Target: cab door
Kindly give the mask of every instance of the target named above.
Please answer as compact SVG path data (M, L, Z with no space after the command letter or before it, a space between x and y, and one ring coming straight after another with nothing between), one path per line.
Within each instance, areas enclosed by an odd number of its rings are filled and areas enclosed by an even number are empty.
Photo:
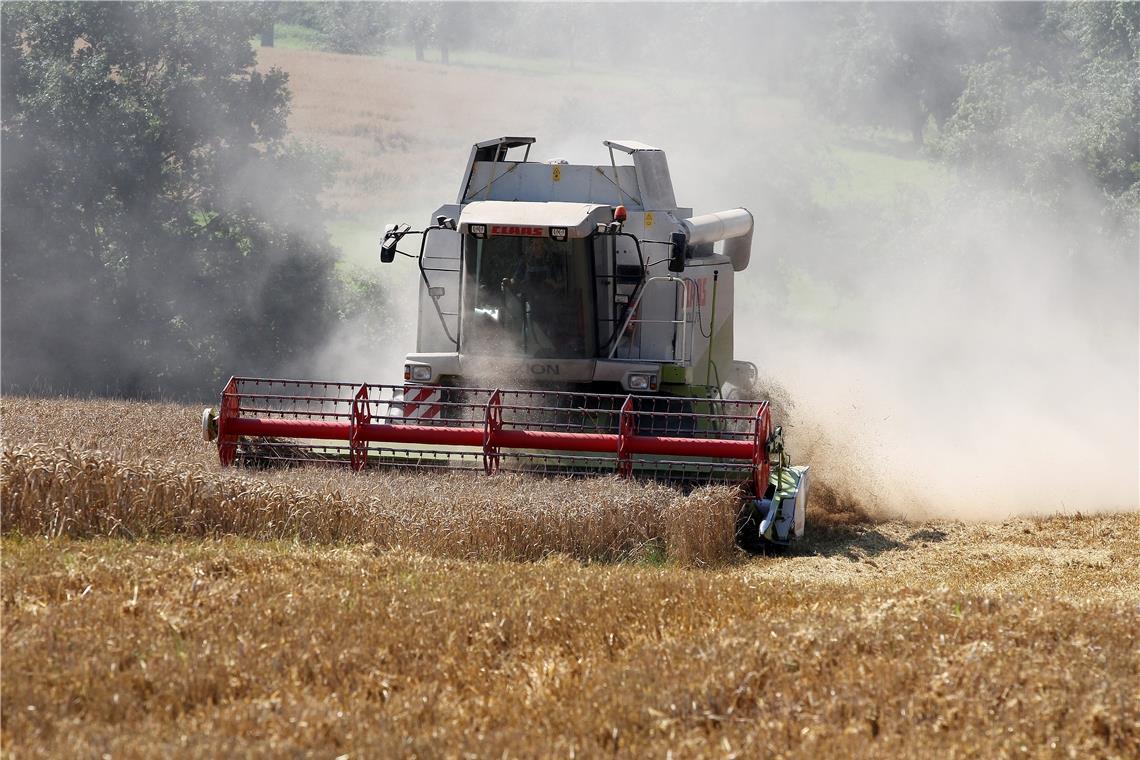
M418 317L417 353L453 353L458 351L462 266L461 235L455 230L437 229L427 233L421 265ZM454 204L442 206L433 216L458 217L461 207Z

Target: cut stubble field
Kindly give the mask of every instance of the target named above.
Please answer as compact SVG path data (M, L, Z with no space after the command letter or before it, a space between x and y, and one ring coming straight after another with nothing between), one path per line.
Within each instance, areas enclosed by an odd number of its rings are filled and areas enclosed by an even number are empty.
M168 404L4 398L3 419L3 746L12 755L269 755L313 751L360 756L703 755L1134 756L1140 748L1140 539L1137 513L1022 518L999 523L915 522L869 515L829 494L811 504L810 536L787 556L745 557L724 543L725 494L708 490L686 498L661 487L627 483L348 474L319 469L259 473L219 470L211 447L196 438L196 408Z

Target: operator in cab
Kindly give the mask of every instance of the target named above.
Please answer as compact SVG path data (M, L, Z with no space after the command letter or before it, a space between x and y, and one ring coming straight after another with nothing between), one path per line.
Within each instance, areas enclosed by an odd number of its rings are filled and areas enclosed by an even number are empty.
M550 249L547 241L540 238L524 238L519 240L519 257L512 276L504 283L518 300L525 334L525 353L537 356L556 356L561 337L559 326L564 318L564 293L566 285L564 256Z
M564 263L559 255L546 249L544 239L523 239L521 254L513 275L509 280L509 285L516 294L521 296L525 295L531 298L544 298L561 292L565 285Z

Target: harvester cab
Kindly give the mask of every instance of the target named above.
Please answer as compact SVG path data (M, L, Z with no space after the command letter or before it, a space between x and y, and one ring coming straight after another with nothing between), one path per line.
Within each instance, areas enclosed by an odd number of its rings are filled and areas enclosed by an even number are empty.
M473 145L456 202L442 206L432 215L436 222L421 230L389 224L381 256L390 261L407 235L418 238L418 250L412 250L421 271L417 349L407 357L406 379L444 386L464 386L502 380L513 385L613 393L657 393L680 397L718 397L752 387L756 370L750 363L733 361L733 275L748 266L753 224L751 213L741 208L693 218L692 209L677 207L665 153L633 141L606 141L610 165L577 165L558 160L545 163L528 161L534 137L504 137ZM631 157L633 165L618 165L615 152ZM522 150L521 161L509 154Z
M218 440L222 461L348 461L353 467L396 466L441 469L512 470L560 475L611 473L672 481L686 487L713 482L737 482L744 492L741 544L787 543L803 533L808 480L807 468L790 466L767 402L758 396L756 366L733 357L734 276L750 264L753 215L743 207L693 217L692 208L678 207L664 151L633 141L605 141L609 164L593 165L529 161L533 137L501 137L473 145L455 202L441 206L422 230L403 223L385 228L380 261L389 264L399 255L415 259L419 275L417 348L405 358L403 384L394 386L232 379L205 432Z

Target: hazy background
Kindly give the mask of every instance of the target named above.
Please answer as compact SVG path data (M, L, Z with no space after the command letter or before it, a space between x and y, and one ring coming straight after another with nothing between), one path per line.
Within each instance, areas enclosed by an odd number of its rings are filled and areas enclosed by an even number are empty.
M498 4L28 5L3 6L3 392L101 393L211 400L230 373L393 382L414 340L415 265L376 263L378 233L387 221L425 222L437 205L453 201L471 142L509 133L537 136L533 157L604 163L603 139L629 137L667 150L679 201L701 212L746 205L758 219L752 265L737 278L737 351L795 401L787 423L795 453L865 502L910 512L976 516L1136 507L1140 457L1137 212L1140 183L1137 4Z

